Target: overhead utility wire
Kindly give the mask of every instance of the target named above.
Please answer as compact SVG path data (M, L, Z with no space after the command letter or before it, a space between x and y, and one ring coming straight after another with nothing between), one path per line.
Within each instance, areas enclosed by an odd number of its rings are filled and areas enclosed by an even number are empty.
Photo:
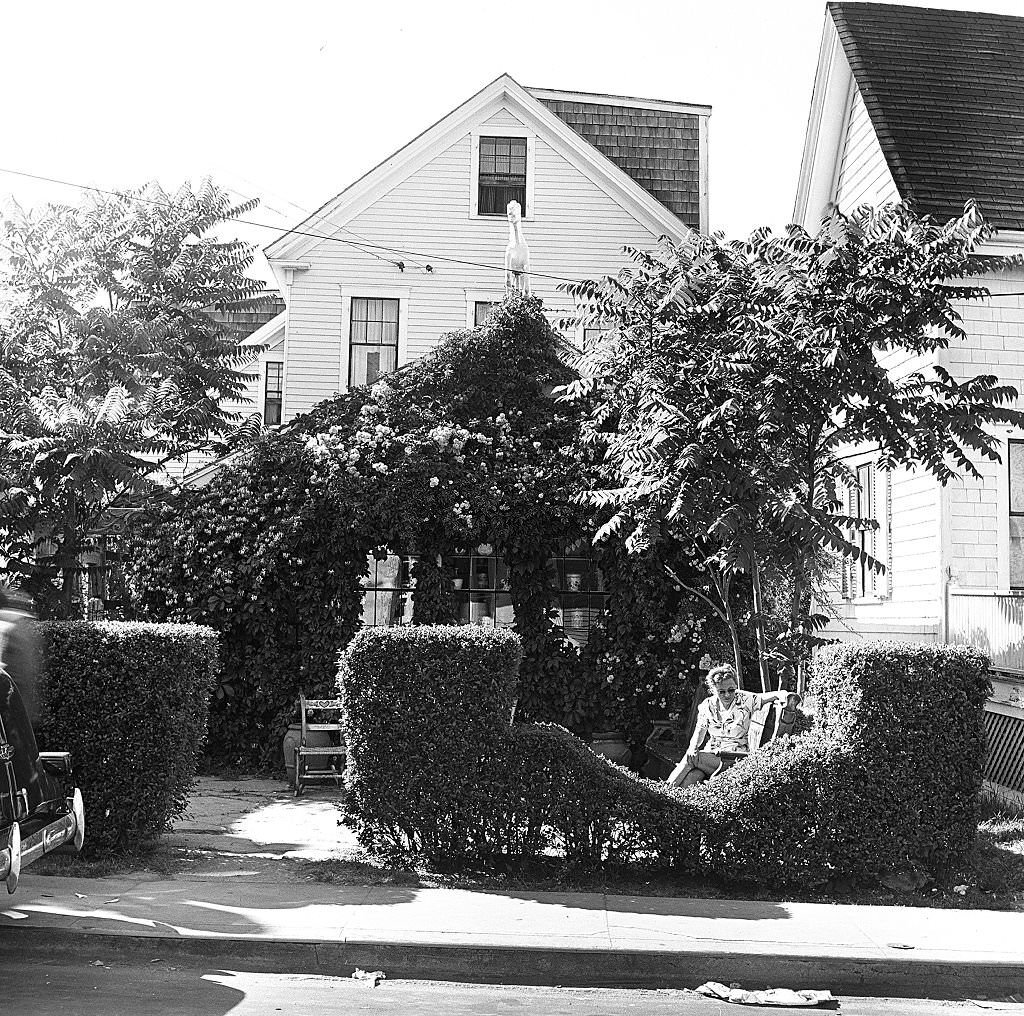
M281 227L242 218L228 216L226 220L253 227L271 230L276 233L310 238L343 244L372 253L370 248L401 256L422 258L504 273L505 267L447 256L391 247L374 243L362 243L344 238L295 229L282 229ZM0 173L56 184L67 187L120 197L125 197L124 192L1 167ZM569 283L579 282L579 279L530 270L530 276ZM171 203L137 195L138 200L162 207L174 207ZM429 263L423 267L429 272L433 270Z
M368 241L362 243L353 240L295 229L286 229L268 224L235 217L227 217L224 221L232 221L257 228L267 229L279 234L298 236L344 244L361 250L365 253L373 254L373 250L379 250L398 255L423 258L504 273L504 267L441 255L390 247ZM91 191L124 198L124 192L11 169L0 166L0 173L56 184L74 189ZM530 270L529 276L568 283L578 283L579 279ZM987 299L1024 296L1024 290L998 293L989 293ZM136 195L137 199L147 203L169 208L175 207L170 203ZM433 270L429 262L423 266L428 273ZM339 227L358 236L346 227ZM384 257L379 259L394 264ZM395 265L404 271L404 265Z

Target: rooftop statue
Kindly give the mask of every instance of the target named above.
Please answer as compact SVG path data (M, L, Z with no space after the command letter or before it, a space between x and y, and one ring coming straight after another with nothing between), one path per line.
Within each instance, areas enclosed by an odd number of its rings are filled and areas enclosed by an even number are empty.
M505 253L505 293L517 293L521 295L530 295L530 283L529 279L530 263L529 249L522 231L521 216L521 208L518 202L513 200L507 205L507 215L509 222L509 240Z

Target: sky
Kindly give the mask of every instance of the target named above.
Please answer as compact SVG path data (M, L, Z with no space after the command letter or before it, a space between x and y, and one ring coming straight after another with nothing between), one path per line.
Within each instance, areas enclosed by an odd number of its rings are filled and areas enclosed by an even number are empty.
M588 0L522 0L515 4L393 0L363 3L179 0L175 3L63 2L36 4L2 0L4 52L0 67L0 202L12 198L28 209L50 201L77 203L76 189L11 174L9 170L107 189L128 188L156 179L167 189L208 176L240 196L261 198L261 207L246 217L275 228L240 228L243 238L262 247L505 71L525 86L643 97L711 105L709 184L711 228L742 237L761 225L782 228L791 216L824 15L825 0ZM899 5L957 8L1024 15L1024 0L907 0Z

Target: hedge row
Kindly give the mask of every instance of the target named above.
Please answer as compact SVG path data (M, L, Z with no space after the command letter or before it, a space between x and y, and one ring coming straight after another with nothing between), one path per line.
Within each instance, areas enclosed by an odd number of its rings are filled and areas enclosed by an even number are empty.
M456 627L363 632L343 658L340 680L347 707L349 817L364 845L381 853L482 860L498 857L526 860L556 853L576 865L627 864L701 871L737 881L819 883L837 876L867 878L911 868L937 877L964 858L973 841L984 751L982 709L988 689L985 658L974 650L957 647L875 644L837 648L819 658L815 680L820 713L812 733L777 740L713 781L683 792L643 779L600 758L565 729L551 725L508 726L515 651L509 634Z
M197 762L206 734L208 699L218 668L217 634L209 628L191 625L157 625L138 623L47 622L38 625L43 655L42 716L36 730L41 749L70 751L78 785L82 788L86 811L86 851L131 852L168 828L184 811L194 785Z

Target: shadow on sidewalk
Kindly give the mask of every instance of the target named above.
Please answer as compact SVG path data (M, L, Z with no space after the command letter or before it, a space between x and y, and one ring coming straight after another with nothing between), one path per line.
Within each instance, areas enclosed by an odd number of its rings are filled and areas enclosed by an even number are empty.
M497 892L493 893L511 899L568 907L574 909L603 909L612 914L630 914L672 917L688 917L755 921L770 920L789 920L792 916L784 905L767 901L737 901L721 899L714 900L685 897L650 897L621 895L610 893L569 892L565 893L543 892ZM562 898L556 902L555 896Z

